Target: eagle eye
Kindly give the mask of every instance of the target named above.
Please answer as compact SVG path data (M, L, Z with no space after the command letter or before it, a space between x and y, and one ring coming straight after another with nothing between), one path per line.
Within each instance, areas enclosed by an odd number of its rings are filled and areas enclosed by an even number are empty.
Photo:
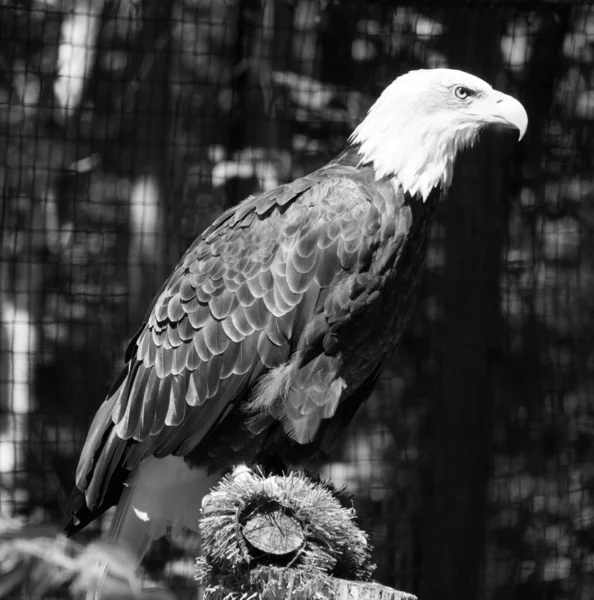
M473 95L473 91L468 88L463 86L457 86L454 90L454 95L458 98L462 100L464 100Z

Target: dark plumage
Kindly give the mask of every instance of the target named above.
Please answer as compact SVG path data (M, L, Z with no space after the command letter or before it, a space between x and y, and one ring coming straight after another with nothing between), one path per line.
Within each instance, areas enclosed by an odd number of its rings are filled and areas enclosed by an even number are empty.
M354 135L350 147L328 165L301 179L248 199L225 213L194 242L162 289L127 352L127 364L93 421L78 467L76 487L71 500L68 533L74 533L121 498L111 535L123 538L141 555L149 538L164 534L166 526L197 528L196 516L195 475L204 494L213 480L206 477L239 462L295 462L329 448L370 393L384 363L391 354L411 312L426 251L429 230L435 207L448 186L456 150L473 142L481 125L497 122L525 130L525 113L518 102L493 90L482 81L461 72L445 70L405 75L389 87ZM430 96L426 118L421 110L417 129L429 137L382 140L386 103L391 99L396 122L408 109L405 84ZM470 89L478 98L469 114L465 100L442 107L437 91L449 99L458 85ZM483 106L490 98L498 108L477 116L476 106ZM446 115L433 125L435 105ZM386 173L388 159L398 166ZM458 122L464 108L466 127ZM444 121L452 113L452 130ZM400 144L407 156L397 156ZM408 181L419 170L414 184Z

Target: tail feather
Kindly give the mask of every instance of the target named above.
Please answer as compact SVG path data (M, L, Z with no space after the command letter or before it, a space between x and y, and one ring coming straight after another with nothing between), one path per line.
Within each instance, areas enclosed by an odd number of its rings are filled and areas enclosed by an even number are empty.
M203 469L198 468L190 469L181 457L170 456L160 459L150 457L144 460L124 486L123 492L117 506L108 534L110 541L122 546L132 553L138 566L149 548L152 541L160 538L169 533L173 539L183 534L185 529L198 533L198 525L202 498L210 492L210 488L218 481L219 475L210 475Z
M139 566L150 547L152 540L161 536L152 537L151 530L154 525L145 513L135 507L139 504L141 490L135 484L134 480L126 485L118 503L107 535L108 540L122 547L127 551L134 562L135 567Z
M188 548L186 533L192 530L196 535L192 537L192 550L199 550L198 524L202 498L208 494L211 488L220 478L215 475L209 475L204 468L190 469L182 457L169 456L161 459L150 457L141 462L124 486L107 534L107 541L125 551L132 567L137 569L149 549L152 541L169 534L174 539L184 540L184 546ZM104 561L100 564L101 574L95 584L88 589L87 600L100 600L105 584L107 572L111 567Z
M150 535L150 529L151 523L139 517L136 507L140 490L133 479L130 483L124 485L124 490L117 505L105 540L124 554L119 557L121 561L125 562L131 573L136 571L149 549L152 539ZM98 570L96 579L90 583L84 600L103 600L104 594L111 596L108 590L108 574L114 576L115 565L103 558L97 563ZM137 594L140 590L131 584L132 592Z

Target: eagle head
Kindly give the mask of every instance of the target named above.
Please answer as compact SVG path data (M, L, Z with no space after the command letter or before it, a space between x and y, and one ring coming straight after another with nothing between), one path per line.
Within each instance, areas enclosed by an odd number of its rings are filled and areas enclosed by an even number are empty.
M477 77L462 71L449 69L414 70L399 77L387 87L351 136L350 142L359 146L362 163L372 163L378 179L393 177L404 191L425 200L436 186L445 191L451 182L454 163L459 151L473 144L481 130L488 125L517 129L521 140L526 130L528 119L525 109L517 100L492 88L489 84Z

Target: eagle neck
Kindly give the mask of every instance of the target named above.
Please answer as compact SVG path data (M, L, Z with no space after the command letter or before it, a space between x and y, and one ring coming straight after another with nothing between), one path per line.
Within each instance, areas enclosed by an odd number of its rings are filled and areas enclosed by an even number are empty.
M424 203L432 203L446 191L450 180L449 175L447 180L440 179L430 186L423 188L409 184L396 173L385 172L379 170L373 161L366 159L361 149L361 144L357 143L352 143L329 164L356 168L363 172L369 172L365 176L374 180L377 185L383 186L388 185L397 196L403 194L411 200Z
M349 141L352 146L356 148L360 156L360 164L372 164L378 180L393 178L395 185L411 196L426 202L436 188L446 191L451 183L456 156L463 149L473 144L478 134L478 127L462 127L443 119L439 113L434 116L402 115L394 116L386 113L385 107L380 104L370 110L369 114L355 130Z

